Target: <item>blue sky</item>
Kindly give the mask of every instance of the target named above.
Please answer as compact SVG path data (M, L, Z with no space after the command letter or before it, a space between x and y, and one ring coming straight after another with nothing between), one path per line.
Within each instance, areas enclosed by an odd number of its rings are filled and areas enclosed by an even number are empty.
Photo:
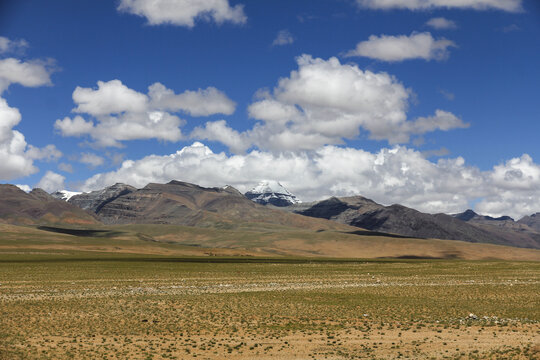
M516 217L540 211L540 118L540 5L534 0L500 0L464 1L459 9L449 0L409 1L352 0L332 1L224 1L166 1L124 0L120 1L6 0L0 6L0 96L5 103L0 108L0 180L6 182L53 189L90 190L122 181L140 187L149 182L165 182L175 178L214 187L228 183L244 191L264 179L278 180L305 202L333 195L361 194L383 203L401 203L430 212L457 212L473 205L477 211L493 215L508 214Z

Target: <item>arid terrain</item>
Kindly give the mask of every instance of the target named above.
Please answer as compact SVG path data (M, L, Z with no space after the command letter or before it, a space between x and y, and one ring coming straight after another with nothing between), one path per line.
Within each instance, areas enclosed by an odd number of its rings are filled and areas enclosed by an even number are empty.
M258 205L229 189L206 189L183 183L172 183L175 193L160 190L164 185L155 185L117 198L100 208L108 211L106 223L80 209L38 191L28 194L6 186L13 195L11 203L4 201L5 214L0 225L0 359L382 359L394 358L425 359L461 358L534 359L540 355L540 250L464 241L412 237L393 233L373 231L328 220L288 213ZM20 211L11 216L16 205Z
M36 251L32 253L3 253L0 257L0 359L67 359L71 358L144 359L254 359L325 359L450 358L533 359L539 356L540 333L539 282L540 262L433 260L327 260L292 257L272 258L240 257L171 257L116 254L58 252L54 254Z

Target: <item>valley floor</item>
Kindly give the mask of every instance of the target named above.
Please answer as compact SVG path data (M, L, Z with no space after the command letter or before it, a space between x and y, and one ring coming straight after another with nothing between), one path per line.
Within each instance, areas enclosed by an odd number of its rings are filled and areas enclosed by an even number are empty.
M377 260L373 261L319 260L300 258L263 259L249 258L174 258L108 255L16 254L0 254L0 359L66 359L70 358L145 359L324 359L451 358L532 359L540 357L540 262L409 260Z

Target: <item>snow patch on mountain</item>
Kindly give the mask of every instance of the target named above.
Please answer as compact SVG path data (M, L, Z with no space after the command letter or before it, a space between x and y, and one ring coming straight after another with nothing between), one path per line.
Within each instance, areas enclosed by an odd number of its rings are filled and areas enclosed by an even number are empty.
M256 186L249 191L244 195L253 201L265 205L269 204L281 207L299 203L301 202L296 196L291 193L277 181L269 180L262 181Z
M65 190L58 190L50 194L53 197L57 199L67 201L72 197L76 195L82 194L82 192L76 192Z

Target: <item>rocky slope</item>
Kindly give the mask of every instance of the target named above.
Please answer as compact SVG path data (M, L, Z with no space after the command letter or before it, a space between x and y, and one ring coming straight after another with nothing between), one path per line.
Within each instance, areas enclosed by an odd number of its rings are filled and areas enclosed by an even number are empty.
M536 213L534 214L529 216L525 216L517 222L520 224L526 225L531 228L537 230L535 231L540 231L540 213Z
M171 224L195 226L233 228L241 225L258 223L296 227L307 229L342 229L350 232L351 228L327 221L323 221L268 208L251 201L234 188L229 186L222 188L206 188L193 184L177 181L172 181L166 184L149 184L143 188L120 196L102 206L96 213L103 222L110 224L126 224L130 223L149 224Z
M278 181L263 181L249 191L244 194L249 199L263 205L268 205L268 204L279 207L282 207L300 203L300 200L286 189Z
M0 184L0 219L7 223L22 224L62 223L69 224L95 224L99 223L95 216L79 208L64 201L56 199L42 189L35 189L28 193L25 192L13 185L5 184Z
M317 202L290 206L283 209L307 216L323 218L374 231L378 231L414 237L432 238L478 242L525 247L540 248L540 234L532 233L527 233L485 224L470 224L456 217L444 214L428 214L400 205L383 206L361 196L356 197L332 198Z
M120 183L118 183L100 190L75 195L68 199L68 202L82 209L90 211L94 213L99 213L100 209L108 203L114 200L120 196L125 195L137 190L137 189L129 185Z

